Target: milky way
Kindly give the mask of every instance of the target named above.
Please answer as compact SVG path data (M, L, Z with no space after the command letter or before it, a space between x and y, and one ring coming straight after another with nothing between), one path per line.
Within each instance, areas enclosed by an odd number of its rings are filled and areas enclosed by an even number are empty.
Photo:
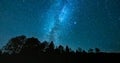
M49 29L48 29L48 35L47 36L49 41L55 41L57 45L60 41L59 41L59 36L61 32L61 29L60 28L62 25L61 24L66 23L64 22L65 21L64 19L67 17L69 8L68 6L69 6L69 4L67 0L56 0L55 3L51 6L51 8L48 10L48 14L51 14L51 16L48 16L50 19L54 19L51 21L51 20L49 20L50 21L50 24L52 24L52 25L50 25ZM51 12L49 12L49 11L52 11L52 15Z

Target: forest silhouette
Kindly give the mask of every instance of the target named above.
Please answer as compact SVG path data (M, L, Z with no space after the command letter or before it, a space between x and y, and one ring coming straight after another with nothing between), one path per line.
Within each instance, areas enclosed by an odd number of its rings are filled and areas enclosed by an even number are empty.
M78 48L78 49L73 51L69 46L65 46L65 47L61 45L57 46L56 47L53 41L50 42L46 41L44 41L42 42L38 40L39 39L33 37L29 38L25 37L27 36L22 35L20 36L18 36L10 39L8 43L3 47L2 48L0 51L0 63L89 63L93 62L97 63L101 63L116 62L114 61L120 62L119 58L120 56L120 54L118 53L108 53L100 51L100 49L99 48L91 49L91 48L87 51L83 50L82 48Z

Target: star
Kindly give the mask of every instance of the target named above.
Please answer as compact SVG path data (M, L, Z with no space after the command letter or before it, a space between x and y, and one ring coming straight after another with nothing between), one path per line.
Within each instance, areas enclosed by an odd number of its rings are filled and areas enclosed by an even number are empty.
M73 24L76 25L77 23L75 20Z

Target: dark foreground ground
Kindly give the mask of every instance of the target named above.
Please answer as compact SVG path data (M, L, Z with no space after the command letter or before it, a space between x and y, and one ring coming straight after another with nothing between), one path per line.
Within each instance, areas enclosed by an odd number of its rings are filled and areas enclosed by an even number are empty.
M71 55L67 54L69 55L60 54L52 55L48 54L34 55L1 55L0 58L0 63L120 63L120 53L82 53L80 54L75 55L73 54L74 55L70 54Z

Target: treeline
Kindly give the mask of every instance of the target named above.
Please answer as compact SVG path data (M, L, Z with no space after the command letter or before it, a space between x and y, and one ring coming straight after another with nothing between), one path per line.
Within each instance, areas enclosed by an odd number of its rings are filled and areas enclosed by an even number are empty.
M60 53L58 54L63 53L100 53L101 52L100 49L97 48L93 49L90 48L87 52L81 48L78 48L78 49L74 51L70 48L67 46L65 47L61 45L57 46L56 47L53 41L49 42L45 41L42 42L38 40L38 39L33 37L31 38L26 38L26 36L22 35L23 36L18 36L11 39L9 41L1 50L1 53L6 54L11 54L9 55L14 54L32 54L36 53L34 54L38 53L36 54L43 53Z
M109 59L116 58L114 57L120 55L118 54L111 53L109 54L104 52L104 53L100 51L101 50L97 48L93 49L89 49L86 53L86 51L81 49L82 48L79 48L75 51L74 51L70 48L68 46L64 47L62 45L56 46L55 45L53 41L49 42L46 41L42 42L38 40L39 39L33 37L31 38L27 38L26 36L22 35L23 36L18 36L11 39L9 41L1 50L0 53L0 58L2 59L0 59L2 63L4 62L4 63L8 62L6 63L26 63L24 62L29 63L71 63L88 62L98 62L96 63L108 61L107 59L102 59L105 58L109 58ZM111 58L111 54L112 54L112 58ZM96 60L98 61L95 61Z

